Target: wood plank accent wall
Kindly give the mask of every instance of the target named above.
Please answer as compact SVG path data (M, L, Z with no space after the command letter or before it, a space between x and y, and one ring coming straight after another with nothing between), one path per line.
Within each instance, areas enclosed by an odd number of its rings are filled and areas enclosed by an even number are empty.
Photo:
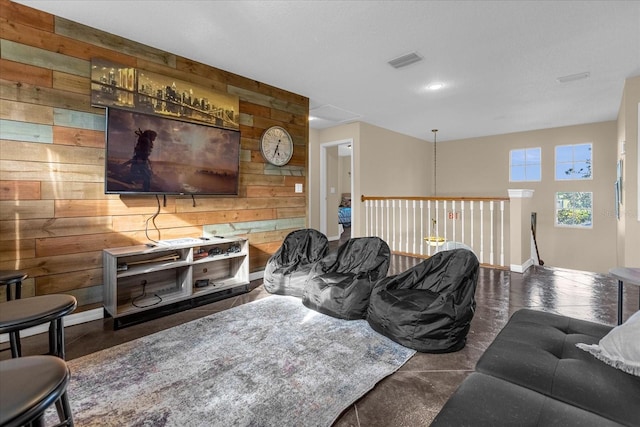
M291 230L305 227L308 207L306 193L294 193L295 183L302 183L307 188L308 117L309 103L308 98L113 35L5 0L0 2L0 270L20 269L29 273L23 292L26 296L56 293L74 294L82 308L100 307L102 299L102 249L148 242L145 228L158 208L155 196L104 195L105 129L105 110L90 105L90 59L99 57L230 93L240 97L241 165L240 196L227 198L197 196L195 207L190 197L168 196L164 205L162 197L156 221L160 234L150 226L148 233L151 238L199 237L205 233L247 236L250 243L250 271L259 271ZM291 133L295 144L294 155L289 165L279 169L266 164L260 154L258 140L263 131L271 125L281 125Z

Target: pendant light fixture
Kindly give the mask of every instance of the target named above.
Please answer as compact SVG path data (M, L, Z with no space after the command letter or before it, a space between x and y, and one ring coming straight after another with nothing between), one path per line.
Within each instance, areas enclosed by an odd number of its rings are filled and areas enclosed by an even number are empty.
M424 238L428 245L438 247L445 243L445 238L438 235L437 218L437 212L436 214L436 218L431 218L431 231L428 236ZM437 135L438 129L432 129L434 136L434 140L433 171L433 197L436 197L437 193ZM436 200L436 207L438 202Z

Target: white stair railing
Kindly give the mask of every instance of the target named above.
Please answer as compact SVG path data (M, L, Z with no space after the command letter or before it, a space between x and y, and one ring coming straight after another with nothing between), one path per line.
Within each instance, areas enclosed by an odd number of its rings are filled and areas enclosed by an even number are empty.
M443 248L463 245L471 248L478 257L481 264L503 268L509 266L505 256L510 251L504 246L508 244L508 238L505 234L508 227L508 209L504 209L509 198L447 197L370 197L362 196L365 212L365 235L380 237L387 242L394 253L423 257L429 257Z

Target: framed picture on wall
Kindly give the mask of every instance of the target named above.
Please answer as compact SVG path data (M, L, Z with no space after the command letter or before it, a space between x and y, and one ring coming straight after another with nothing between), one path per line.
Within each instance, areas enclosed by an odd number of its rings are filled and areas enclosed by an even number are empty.
M615 213L616 219L620 220L620 192L619 181L616 180L614 183L615 204Z
M623 203L622 196L622 183L623 179L622 178L623 174L622 172L623 164L623 160L619 158L617 165L617 174L616 183L617 183L616 187L617 191L616 196L616 200L621 204Z

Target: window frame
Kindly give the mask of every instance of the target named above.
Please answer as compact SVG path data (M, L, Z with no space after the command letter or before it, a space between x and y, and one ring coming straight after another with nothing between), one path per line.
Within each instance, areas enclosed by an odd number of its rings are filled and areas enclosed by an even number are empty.
M556 191L554 195L554 226L560 228L587 229L592 229L594 220L594 204L593 191ZM558 195L562 193L566 194L575 193L586 193L590 194L590 221L589 225L573 224L565 224L559 222L558 214L560 210L558 207ZM573 208L570 210L578 210Z
M514 148L509 151L509 182L542 182L542 147L529 147L527 148ZM513 177L513 151L524 151L524 163L521 165L524 166L524 179L520 180L515 180ZM539 161L538 163L529 164L527 161L527 152L531 150L538 150L539 156L538 155ZM539 174L539 179L529 179L526 172L528 167L532 167L537 166Z
M584 181L593 180L594 171L593 164L594 153L593 152L593 142L584 142L582 143L570 144L556 145L554 149L554 178L556 182L575 181ZM590 177L580 177L558 178L558 149L565 147L570 147L574 148L580 146L589 146L590 158L583 161L590 165ZM570 163L572 167L571 170L575 166L576 162L575 156L572 149L572 160ZM569 164L569 162L562 162L562 164ZM578 160L578 162L582 162L583 160Z

